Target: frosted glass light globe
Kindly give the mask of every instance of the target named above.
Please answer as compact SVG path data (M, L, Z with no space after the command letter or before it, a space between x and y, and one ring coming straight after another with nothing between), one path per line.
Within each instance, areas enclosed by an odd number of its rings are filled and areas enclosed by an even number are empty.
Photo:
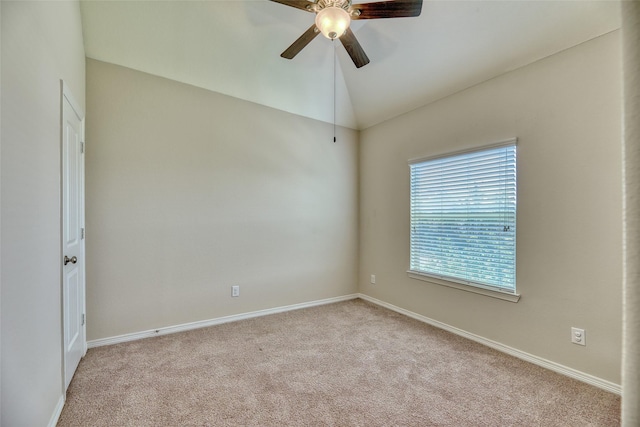
M350 16L347 11L339 7L331 6L323 9L318 12L315 19L315 24L324 36L332 40L342 36L350 25Z

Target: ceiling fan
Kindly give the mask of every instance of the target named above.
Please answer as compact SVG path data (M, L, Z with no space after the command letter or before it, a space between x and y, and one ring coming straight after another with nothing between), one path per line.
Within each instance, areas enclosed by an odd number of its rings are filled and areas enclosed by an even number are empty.
M270 0L275 2L316 14L315 23L281 54L283 58L292 59L321 32L326 37L332 40L339 39L358 69L369 63L369 59L353 33L349 27L351 20L408 17L420 16L422 5L422 0L393 0L352 5L352 0L316 0L312 2L307 0Z

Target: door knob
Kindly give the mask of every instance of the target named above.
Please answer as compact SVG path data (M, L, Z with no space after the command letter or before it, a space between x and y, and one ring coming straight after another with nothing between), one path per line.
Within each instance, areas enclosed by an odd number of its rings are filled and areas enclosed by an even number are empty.
M64 258L64 263L65 267L70 261L72 264L76 264L77 262L77 258L78 257L74 256L70 258L69 257L65 255Z

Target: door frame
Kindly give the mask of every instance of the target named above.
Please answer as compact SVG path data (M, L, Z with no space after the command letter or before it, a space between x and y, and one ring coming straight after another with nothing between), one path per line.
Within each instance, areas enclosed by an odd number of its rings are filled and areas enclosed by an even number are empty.
M60 264L60 288L61 330L61 349L62 353L61 364L63 397L66 399L66 350L65 337L64 268L61 263L64 255L64 208L63 204L64 168L63 152L65 119L64 112L65 98L80 119L80 135L82 146L85 147L85 116L82 109L73 96L69 87L64 81L60 79L60 195ZM80 158L80 167L79 174L80 184L79 199L80 213L79 217L80 227L83 231L80 246L80 255L84 265L82 269L80 278L82 293L82 312L84 316L81 338L83 358L87 351L86 328L86 242L84 234L85 226L85 158L83 149Z

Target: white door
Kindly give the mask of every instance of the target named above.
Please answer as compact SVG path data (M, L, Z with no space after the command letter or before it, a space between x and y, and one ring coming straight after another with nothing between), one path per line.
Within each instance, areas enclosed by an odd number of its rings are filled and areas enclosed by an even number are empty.
M86 345L84 320L85 298L84 220L84 163L83 116L64 83L62 83L62 247L62 294L64 371L65 391L69 385L81 358L84 354Z

